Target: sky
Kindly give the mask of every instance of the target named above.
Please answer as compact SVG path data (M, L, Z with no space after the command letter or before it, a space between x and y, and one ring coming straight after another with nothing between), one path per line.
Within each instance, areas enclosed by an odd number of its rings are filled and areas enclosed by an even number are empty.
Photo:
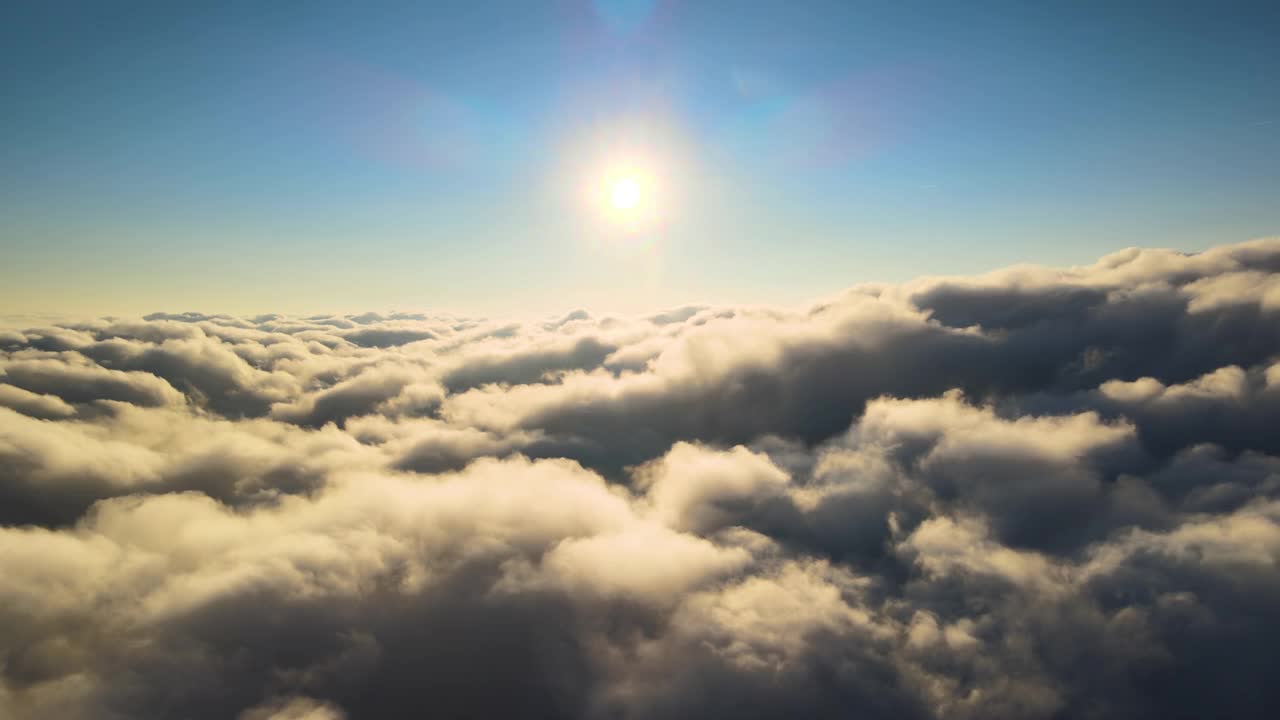
M1082 264L1116 248L1137 245L1191 250L1280 234L1280 43L1280 12L1275 3L1047 3L690 2L677 0L566 0L555 2L12 3L0 24L0 302L4 313L321 312L427 308L465 313L562 312L581 306L628 311L695 302L803 303L861 282L980 271L1015 263ZM603 218L593 193L620 162L644 167L648 221L634 229Z
M68 3L0 2L0 720L402 720L406 718L1021 720L1274 719L1280 698L1280 208L1280 3L614 1Z

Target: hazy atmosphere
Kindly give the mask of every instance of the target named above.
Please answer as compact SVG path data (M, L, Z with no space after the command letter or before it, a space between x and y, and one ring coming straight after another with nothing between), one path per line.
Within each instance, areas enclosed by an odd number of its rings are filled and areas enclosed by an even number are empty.
M1274 2L940 2L601 0L377 2L50 2L13 2L0 21L0 308L12 313L144 314L161 310L260 314L422 309L472 314L563 313L577 307L634 313L689 303L806 303L859 282L904 281L922 274L975 273L1025 261L1074 266L1133 245L1192 250L1278 234L1280 95L1276 88L1280 11ZM600 189L625 173L640 177L645 201L626 218L601 204Z
M375 720L424 717L619 720L702 718L1068 719L1274 718L1280 701L1273 668L1280 628L1280 11L1271 3L724 3L683 0L533 0L508 3L27 3L0 14L0 720Z

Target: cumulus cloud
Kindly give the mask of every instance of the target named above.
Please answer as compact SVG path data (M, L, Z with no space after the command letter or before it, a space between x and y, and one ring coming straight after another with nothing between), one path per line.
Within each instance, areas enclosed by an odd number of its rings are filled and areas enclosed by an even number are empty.
M680 718L709 717L1060 718L1266 717L1279 700L1268 667L1280 634L1280 301L1280 241L1255 241L1194 254L1132 248L1074 268L1014 267L982 275L855 287L806 310L688 306L631 318L579 310L527 324L416 313L245 317L183 311L0 331L0 718L321 720L412 717Z
M330 704L303 697L291 697L271 701L246 711L238 716L239 720L345 720L345 714Z
M42 419L56 419L69 417L74 415L76 411L71 405L55 395L46 395L30 392L15 385L0 385L0 405L11 408L27 415Z

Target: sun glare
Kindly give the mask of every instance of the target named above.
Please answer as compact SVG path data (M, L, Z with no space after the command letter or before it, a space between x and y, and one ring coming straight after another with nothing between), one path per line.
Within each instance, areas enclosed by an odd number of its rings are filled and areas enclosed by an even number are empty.
M610 197L612 206L618 211L628 211L634 209L639 205L641 198L641 190L640 183L634 177L623 177L614 181L611 188Z
M596 237L632 245L635 239L654 239L664 231L671 209L672 193L671 174L660 171L659 157L655 152L609 149L584 162L580 173L582 197L588 210Z

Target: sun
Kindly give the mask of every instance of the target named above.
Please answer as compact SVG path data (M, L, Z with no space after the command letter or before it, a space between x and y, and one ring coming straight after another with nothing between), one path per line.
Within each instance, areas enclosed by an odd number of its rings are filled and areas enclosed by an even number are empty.
M664 176L659 174L650 158L630 152L626 158L594 163L589 173L584 173L583 189L601 236L619 240L652 237L663 229L664 213L669 201L669 191Z
M642 197L641 184L636 177L624 176L614 180L610 189L610 201L614 209L623 212L631 211L639 207Z

